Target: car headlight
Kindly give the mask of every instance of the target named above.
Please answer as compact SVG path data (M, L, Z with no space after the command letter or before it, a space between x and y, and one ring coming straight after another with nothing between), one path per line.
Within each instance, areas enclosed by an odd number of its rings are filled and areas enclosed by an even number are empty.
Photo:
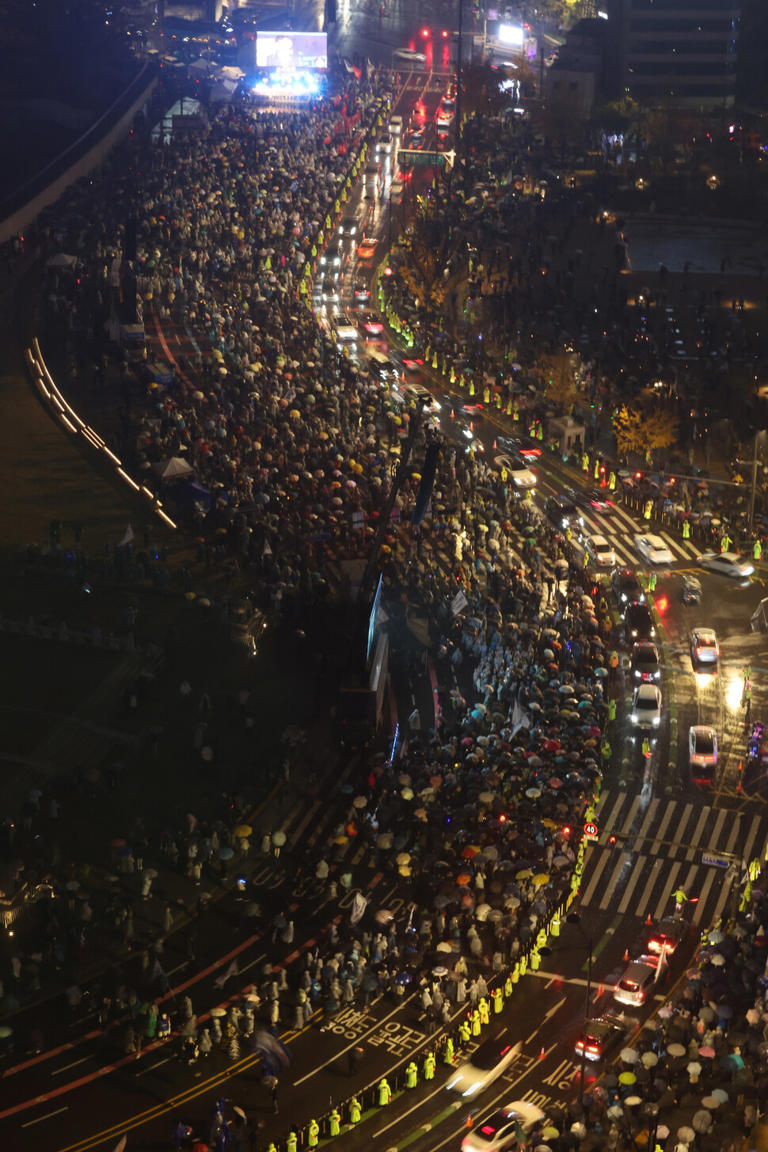
M660 724L660 716L655 716L652 722L654 727L658 727Z
M638 722L638 718L636 714L632 712L631 717L631 721L634 725Z

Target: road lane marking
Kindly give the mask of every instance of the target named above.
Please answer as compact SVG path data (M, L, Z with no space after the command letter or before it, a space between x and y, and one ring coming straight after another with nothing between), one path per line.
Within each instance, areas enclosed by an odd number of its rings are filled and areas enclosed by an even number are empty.
M559 1009L567 1001L567 997L564 996L546 1012L543 1018L528 1038L524 1042L526 1045L530 1043L538 1033L540 1029Z
M624 868L631 863L631 856L623 851L620 857L616 864L599 905L600 911L606 911L610 905L614 891L620 875Z
M589 883L582 896L581 903L585 905L589 904L606 865L610 857L610 852L607 850L603 850L590 879Z
M158 1061L135 1073L136 1079L154 1070L170 1061L171 1057L167 1057Z
M641 875L644 871L647 857L643 855L638 855L635 866L629 877L626 888L618 909L618 913L623 916L627 911L630 900Z
M37 1118L33 1120L28 1121L21 1125L22 1128L30 1127L51 1118L68 1110L69 1110L69 1106L65 1106L61 1108Z
M51 1071L51 1076L56 1076L93 1058L90 1054L78 1060Z

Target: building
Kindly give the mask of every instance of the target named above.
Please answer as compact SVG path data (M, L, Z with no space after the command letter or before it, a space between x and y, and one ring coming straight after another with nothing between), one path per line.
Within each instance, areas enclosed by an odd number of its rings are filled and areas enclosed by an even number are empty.
M740 11L739 0L608 0L606 7L612 51L609 57L613 65L613 86L617 94L626 92L643 104L661 104L700 109L729 108L735 99Z
M554 100L567 102L576 114L582 117L589 117L593 111L596 100L603 95L606 52L607 21L600 19L581 19L568 31L566 40L546 74L546 90Z

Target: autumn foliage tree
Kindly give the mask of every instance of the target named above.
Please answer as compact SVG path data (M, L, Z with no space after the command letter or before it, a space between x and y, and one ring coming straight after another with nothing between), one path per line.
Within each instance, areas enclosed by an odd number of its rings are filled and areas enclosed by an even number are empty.
M625 459L634 453L644 457L651 456L657 451L669 448L677 442L678 426L676 418L664 411L645 403L640 402L630 407L623 405L613 417L613 429L618 455Z

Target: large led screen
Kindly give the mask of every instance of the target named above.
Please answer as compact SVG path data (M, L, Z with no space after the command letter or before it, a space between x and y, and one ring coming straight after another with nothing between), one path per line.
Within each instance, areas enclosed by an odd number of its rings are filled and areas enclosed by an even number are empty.
M266 69L273 68L288 70L297 69L327 69L327 33L285 32L266 32L258 31L256 39L256 61L257 67Z

